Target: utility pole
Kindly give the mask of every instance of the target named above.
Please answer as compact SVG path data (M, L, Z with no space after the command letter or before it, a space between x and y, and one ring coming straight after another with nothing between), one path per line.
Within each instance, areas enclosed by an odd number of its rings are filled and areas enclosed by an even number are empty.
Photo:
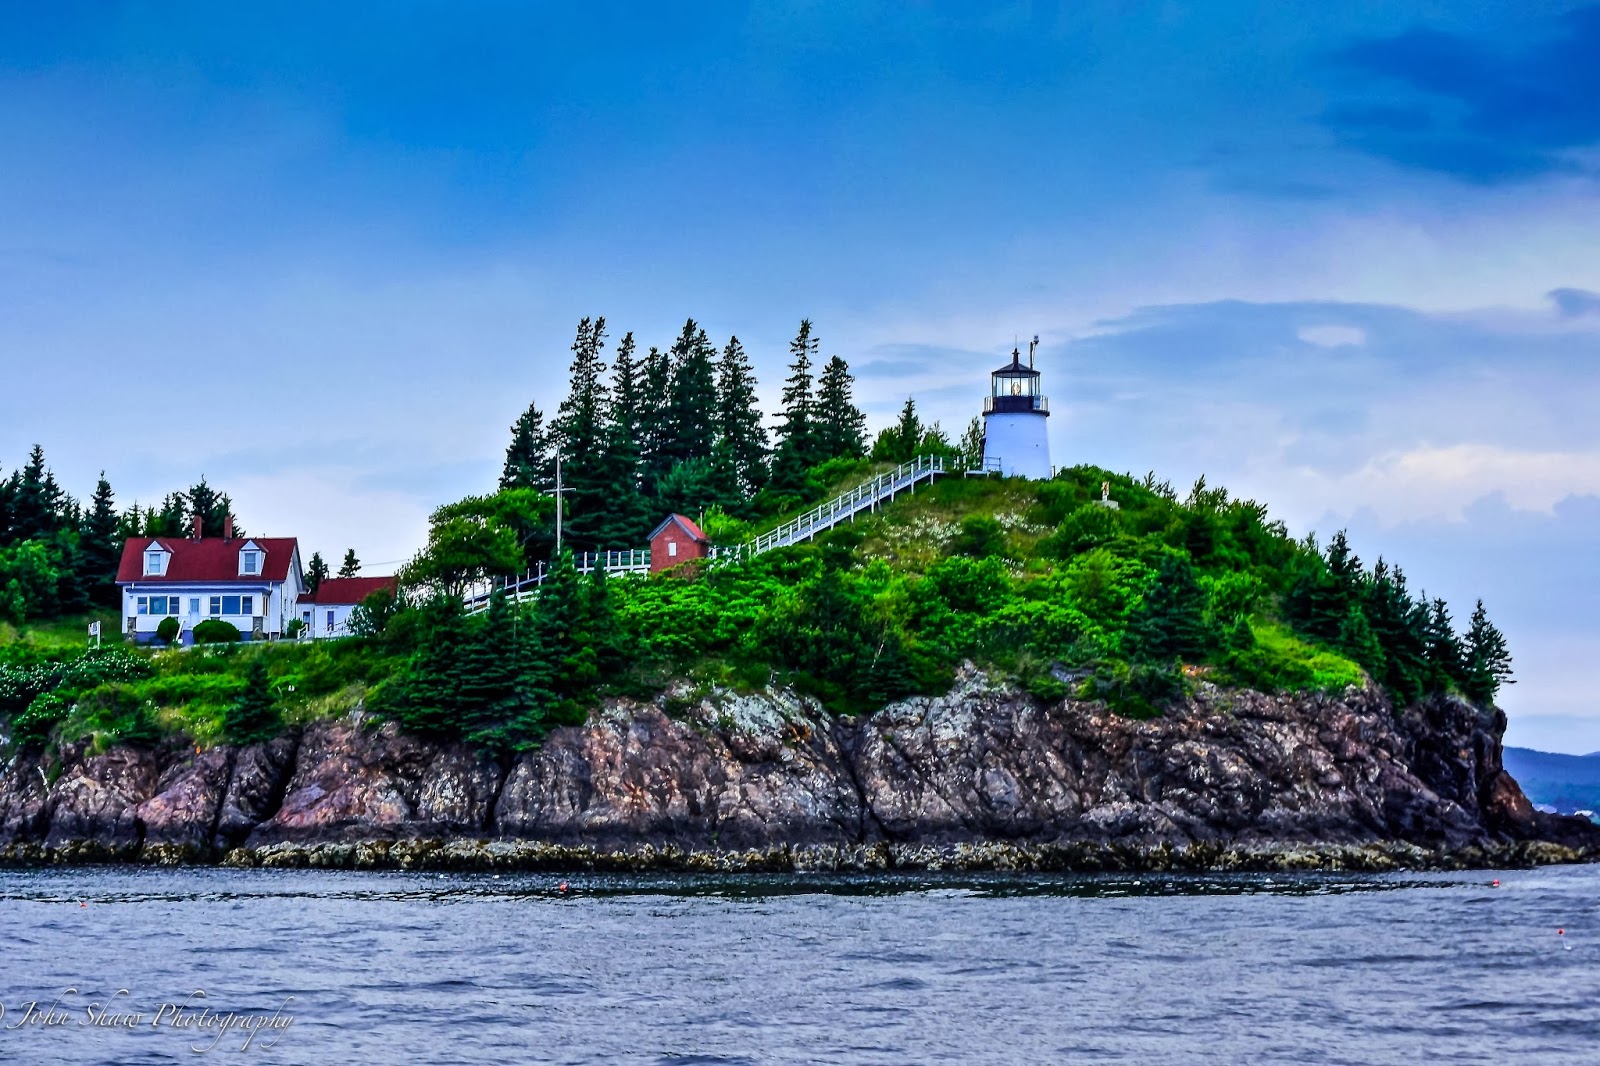
M558 559L562 551L563 531L563 511L562 494L570 490L563 487L561 454L558 446L555 457L555 473L556 477L554 490L547 493L555 496L556 510L556 534L555 555Z

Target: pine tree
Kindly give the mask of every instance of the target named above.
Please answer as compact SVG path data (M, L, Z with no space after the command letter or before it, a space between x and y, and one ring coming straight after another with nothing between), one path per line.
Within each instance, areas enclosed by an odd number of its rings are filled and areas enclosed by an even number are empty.
M853 379L845 360L834 354L824 367L819 378L816 409L818 456L822 460L837 458L860 458L865 452L865 416L853 402Z
M797 336L790 344L790 372L782 392L780 422L770 482L774 489L787 492L803 490L806 475L817 458L816 426L815 422L816 400L813 389L813 365L820 343L813 335L810 320L802 320Z
M532 672L531 683L549 694L554 703L550 718L560 724L574 724L582 720L583 710L581 699L599 679L599 655L586 641L587 623L586 597L571 552L564 552L556 561L549 576L541 587L534 618L535 643L539 654L538 668Z
M13 475L13 487L10 494L10 527L7 533L7 541L15 542L47 538L60 527L64 494L56 482L53 473L46 466L42 447L36 444L30 450L28 461L19 474Z
M696 459L710 459L715 438L717 397L713 363L715 352L704 330L689 318L671 350L672 376L668 399L668 422L671 432L667 455L674 464Z
M603 469L607 486L603 519L595 532L596 546L606 550L627 550L642 544L650 523L648 503L642 494L643 469L640 446L642 411L640 364L634 359L635 342L631 331L620 342L613 362L610 401L604 433Z
M464 635L457 674L459 679L453 698L461 710L459 726L467 742L499 754L519 750L535 740L539 715L528 699L528 692L522 681L518 618L503 589L497 587L491 595L487 611Z
M347 550L337 574L338 578L353 578L359 574L361 564L353 548Z
M423 630L405 667L377 698L376 709L397 719L406 730L422 735L449 737L460 733L462 707L459 695L463 687L463 662L470 640L460 601L457 597L442 597L426 605L421 613Z
M81 576L88 595L94 603L105 606L116 606L120 601L120 593L115 582L120 555L119 519L115 511L113 489L102 470L89 509L79 526L79 543L82 565Z
M1426 656L1432 675L1432 686L1443 692L1453 684L1459 686L1464 676L1462 647L1454 632L1452 620L1444 600L1437 598L1432 601L1426 624Z
M187 498L182 493L171 493L164 498L159 508L148 509L145 514L144 536L165 538L188 537L192 531L192 523L189 517L189 506Z
M564 503L570 515L564 526L575 543L593 546L605 526L609 485L605 461L605 425L608 407L608 390L604 377L606 365L601 356L605 343L605 319L581 320L572 349L571 379L568 397L562 401L555 424L561 456L563 487L570 490Z
M1488 619L1483 603L1480 598L1471 617L1465 641L1463 691L1468 698L1485 707L1492 704L1502 684L1513 684L1511 658L1504 636Z
M1136 657L1151 662L1166 662L1176 658L1194 659L1204 655L1210 642L1204 622L1205 597L1189 559L1183 555L1170 553L1164 555L1142 605L1129 627Z
M656 483L672 467L673 438L669 406L672 383L671 362L667 354L652 346L644 359L638 409L638 439L640 443L642 471L642 487L647 495L654 493Z
M544 415L536 404L531 404L511 427L511 441L508 446L499 485L500 489L521 488L547 490L552 487L554 480L554 454L551 440L544 427Z
M237 744L251 744L273 739L282 731L283 724L281 714L271 694L265 661L259 657L251 660L246 670L244 691L224 711L223 734L231 742Z
M233 516L230 497L214 490L202 476L199 483L192 487L183 497L187 504L186 509L189 515L202 518L202 537L221 537L228 527L227 520ZM234 537L243 536L243 531L235 519L232 529ZM185 535L191 530L182 530Z
M725 492L735 500L747 499L759 491L766 479L766 456L768 439L755 393L756 380L748 358L738 338L730 337L717 367L717 405L716 418L717 442L714 449L713 464Z
M873 461L901 463L907 462L915 455L925 436L926 431L917 414L914 398L908 396L896 424L881 431L873 446L872 455Z
M1339 649L1369 672L1375 680L1384 677L1385 659L1381 645L1362 607L1355 603L1351 603L1339 630L1337 641Z
M314 596L323 581L329 577L329 567L318 552L314 552L305 570L305 577L308 594Z
M982 422L978 416L973 416L963 433L959 446L961 454L973 469L977 469L984 455L985 434Z

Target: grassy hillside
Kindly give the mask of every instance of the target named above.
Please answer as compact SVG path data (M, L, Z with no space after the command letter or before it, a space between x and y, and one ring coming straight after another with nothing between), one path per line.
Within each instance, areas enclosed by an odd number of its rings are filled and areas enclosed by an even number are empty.
M804 545L647 579L588 578L560 565L536 602L518 605L497 598L487 614L466 618L441 574L494 573L494 556L473 546L514 538L491 507L469 522L456 515L420 572L435 575L394 608L373 604L363 637L323 644L186 650L108 649L83 655L82 619L40 630L0 632L0 710L16 743L88 736L103 744L182 733L201 745L259 732L263 705L280 721L341 712L361 700L416 732L459 737L495 749L527 748L554 725L578 720L607 694L653 695L675 680L746 688L791 683L841 713L864 713L907 694L943 691L964 660L1016 679L1040 696L1100 698L1125 715L1153 715L1202 677L1261 689L1336 690L1373 679L1403 702L1443 688L1491 698L1505 664L1494 658L1486 618L1458 636L1442 604L1411 597L1398 567L1364 567L1339 536L1326 549L1294 539L1257 504L1199 484L1183 499L1165 484L1083 467L1044 482L950 476ZM872 474L872 464L839 462L815 479L814 495ZM743 532L730 520L706 524L722 537ZM1100 504L1101 482L1110 482L1115 509Z

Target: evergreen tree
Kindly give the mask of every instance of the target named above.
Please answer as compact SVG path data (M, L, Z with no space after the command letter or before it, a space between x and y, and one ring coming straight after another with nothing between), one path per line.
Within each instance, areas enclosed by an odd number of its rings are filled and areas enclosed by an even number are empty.
M643 467L641 451L642 396L641 367L634 357L635 343L632 332L621 339L612 366L611 398L606 421L603 467L607 487L603 520L595 532L596 545L605 550L626 550L639 546L650 529L650 507L642 493Z
M606 365L601 356L605 343L605 319L581 320L574 343L569 394L561 404L555 424L561 456L563 488L570 490L562 504L570 516L565 523L566 531L576 543L593 546L605 528L609 486L605 458L605 426L608 407L608 390L604 377Z
M159 508L148 509L145 514L145 524L143 535L147 537L173 538L189 536L192 530L192 524L189 519L189 506L186 497L179 493L171 493L164 498Z
M1512 661L1504 636L1488 619L1483 603L1480 598L1471 617L1465 640L1463 692L1470 699L1483 706L1491 706L1501 685L1513 683L1511 665Z
M459 679L453 698L462 711L459 723L463 737L470 743L500 754L521 749L536 739L538 712L530 703L522 677L518 620L503 588L493 590L487 611L465 635L457 674Z
M258 657L251 660L246 670L244 692L224 710L223 734L231 742L237 744L250 744L274 739L282 730L283 724L281 714L271 694L265 660Z
M671 432L667 455L674 464L696 459L710 459L717 426L717 394L713 364L715 352L704 330L688 319L671 351L672 376L668 399L668 422Z
M79 528L79 546L82 563L81 573L86 592L94 603L105 606L116 606L120 601L120 593L115 582L121 547L120 524L114 505L114 494L102 470L88 512L84 517Z
M28 461L19 473L13 475L13 486L10 492L10 526L5 539L10 543L47 538L60 527L64 494L54 479L53 472L46 467L42 447L36 444L30 450Z
M1454 632L1452 620L1444 599L1437 598L1432 601L1426 624L1426 657L1432 675L1431 680L1434 688L1442 692L1452 685L1460 685L1464 676L1462 647Z
M1369 676L1380 680L1385 674L1385 659L1381 645L1362 607L1355 603L1351 603L1339 631L1337 641L1340 650L1368 671Z
M667 354L652 346L644 359L638 409L638 431L642 468L642 487L648 495L654 492L656 483L672 466L673 437L669 405L672 382L671 362Z
M234 517L232 532L235 537L243 536L243 531L232 512L231 499L225 494L219 493L207 484L203 476L199 483L192 487L183 497L187 503L186 511L192 516L199 516L202 521L202 537L222 537L227 527L227 519ZM180 535L188 533L192 530L184 530L167 535Z
M361 564L353 548L347 550L337 574L338 578L353 578L359 574Z
M423 607L421 625L422 631L406 666L376 698L376 709L395 718L410 732L437 737L448 737L460 734L462 706L460 697L464 684L464 662L471 639L458 597L438 597Z
M907 462L916 454L924 439L926 431L917 414L913 397L908 396L896 424L881 431L873 446L872 455L873 461L901 463Z
M979 462L983 459L985 433L981 419L974 415L963 433L959 446L960 452L970 465L972 469L977 469Z
M1142 605L1130 624L1129 631L1137 658L1152 662L1165 662L1177 658L1196 659L1207 653L1209 641L1204 619L1205 595L1199 584L1190 560L1182 554L1170 553L1164 555Z
M755 393L756 381L748 358L738 338L730 337L717 367L717 405L716 418L717 440L713 457L720 485L733 500L747 499L759 491L766 479L766 455L768 439Z
M305 577L308 594L313 595L317 592L322 582L329 577L329 567L318 552L314 552L305 570Z
M554 454L551 440L544 427L544 415L536 404L531 404L511 427L512 438L507 450L499 485L500 489L519 488L547 490L554 484Z
M136 501L120 518L116 532L116 540L121 541L145 536L146 520L145 512L141 509Z
M584 710L581 697L590 691L599 679L599 654L586 641L588 614L585 593L571 553L564 551L556 561L537 598L534 620L535 645L538 649L538 660L530 675L531 682L548 694L553 703L549 719L559 724L574 724L582 721Z
M770 483L774 489L787 492L799 491L804 488L806 475L817 460L816 401L813 388L813 365L820 343L813 335L810 320L802 320L796 338L791 342L789 376L782 391L780 421Z
M845 360L834 354L824 367L819 377L816 408L818 457L823 461L835 458L859 458L865 453L865 416L853 401L853 378Z

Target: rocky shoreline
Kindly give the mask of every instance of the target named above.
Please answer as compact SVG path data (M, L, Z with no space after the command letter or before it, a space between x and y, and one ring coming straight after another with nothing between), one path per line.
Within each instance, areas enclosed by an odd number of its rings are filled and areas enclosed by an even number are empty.
M1364 871L1506 867L1600 860L1600 826L1536 812L1500 764L1504 714L1447 697L1395 712L1379 692L1352 688L1340 696L1274 696L1199 683L1196 695L1159 718L1135 722L1088 701L1041 702L968 669L946 696L904 700L864 719L837 719L785 690L746 695L676 691L652 703L608 702L583 725L555 730L541 748L502 762L455 744L410 737L364 714L310 724L270 743L239 748L114 748L95 755L82 746L14 755L0 772L0 862L18 864L113 862L370 869L692 871Z

